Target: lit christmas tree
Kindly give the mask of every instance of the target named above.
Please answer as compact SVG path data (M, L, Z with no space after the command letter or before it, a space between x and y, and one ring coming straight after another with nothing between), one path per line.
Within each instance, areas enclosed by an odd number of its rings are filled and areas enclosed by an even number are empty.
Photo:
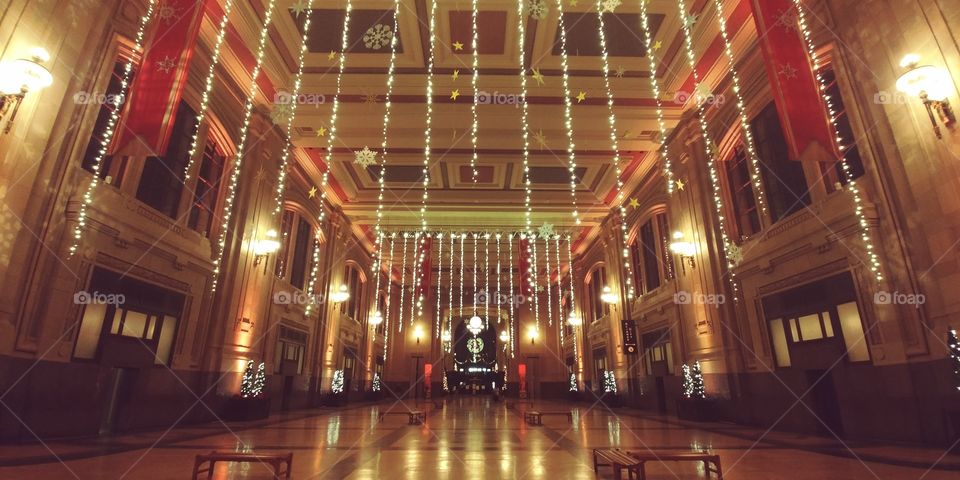
M701 399L706 398L703 377L703 375L699 361L695 361L690 373L691 381L690 394L690 398Z
M252 396L256 398L260 397L264 394L266 377L265 372L265 363L261 362L258 367L256 374L254 378L252 392Z
M615 376L613 371L604 371L604 391L607 393L617 393L617 388Z
M372 384L372 391L377 392L379 392L381 388L381 382L380 377L378 373L375 373Z
M445 392L449 392L449 390L447 376L446 372L444 370L442 377L442 390Z
M573 392L577 392L578 390L577 382L575 374L571 373L570 378L570 380L569 391Z
M691 398L692 392L692 386L693 382L691 374L691 370L688 365L684 364L682 367L683 380L682 389L684 398Z
M959 392L960 390L960 339L957 332L953 327L948 327L948 346L954 369L956 387Z
M240 396L243 398L251 398L255 397L254 391L255 379L254 360L248 360L243 375L240 390Z
M344 374L343 370L335 370L331 386L332 393L337 394L341 394L344 390Z

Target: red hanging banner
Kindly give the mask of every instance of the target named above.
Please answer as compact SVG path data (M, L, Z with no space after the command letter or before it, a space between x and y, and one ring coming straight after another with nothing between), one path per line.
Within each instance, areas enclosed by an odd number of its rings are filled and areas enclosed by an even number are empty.
M809 58L806 45L799 26L797 13L792 0L750 0L766 67L778 113L789 148L791 160L831 163L839 161L840 156L836 149L827 114Z
M120 140L117 144L121 150L129 154L160 156L165 154L187 78L190 60L194 51L204 10L204 0L165 0L157 9L151 41L147 46L138 72L130 90L128 110L124 117L124 123L119 130Z

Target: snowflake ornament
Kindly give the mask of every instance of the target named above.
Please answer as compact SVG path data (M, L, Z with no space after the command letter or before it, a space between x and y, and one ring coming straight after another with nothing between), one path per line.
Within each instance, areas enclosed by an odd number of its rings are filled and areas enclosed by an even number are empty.
M728 261L734 266L739 265L743 260L744 256L742 250L740 246L735 244L730 244L727 249L727 253Z
M377 164L377 153L371 150L365 146L363 150L358 151L354 152L355 154L355 158L354 163L359 166L363 168L367 168Z
M602 0L600 12L603 13L613 13L615 9L621 5L621 0Z
M389 26L382 24L376 24L368 29L363 36L364 45L369 49L378 50L389 44L393 40L394 34Z
M538 228L538 233L541 238L547 239L552 238L555 233L553 224L545 223Z
M298 0L289 7L290 12L297 17L306 12L307 8L307 4L302 0Z
M284 126L288 124L291 117L293 116L296 106L293 102L282 102L274 104L274 107L270 114L271 119L275 125Z
M155 66L157 70L168 74L176 65L176 61L169 56L165 56L163 60L157 61Z
M530 17L536 20L540 20L544 18L548 14L549 10L546 4L545 0L530 0L528 3L528 9Z
M168 4L164 4L158 8L157 14L157 18L161 21L165 21L168 25L174 22L177 18L177 10L175 7Z

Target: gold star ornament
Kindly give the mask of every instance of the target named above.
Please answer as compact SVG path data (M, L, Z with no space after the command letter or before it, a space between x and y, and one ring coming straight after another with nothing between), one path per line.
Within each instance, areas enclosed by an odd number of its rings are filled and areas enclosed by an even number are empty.
M547 147L546 142L547 144L547 140L541 128L534 136L535 140L537 141L540 146L541 150Z
M327 57L329 61L333 61L336 58L337 54L335 51L330 51Z
M639 208L639 203L638 199L635 198L631 198L629 202L629 206L635 208Z
M533 76L532 74L533 79L537 82L538 85L543 85L544 83L544 78L542 74L540 73L539 69L534 69L532 70Z
M618 65L615 71L615 76L618 78L622 78L626 72L625 68L621 65Z
M681 190L680 191L684 190L685 184L682 180L677 180L675 183L677 190Z
M460 95L459 89L454 89L456 90L453 90L450 96L451 99L455 101L457 100L457 99Z
M461 42L454 42L452 46L453 46L454 51L462 51L464 47L464 44Z
M327 130L325 127L322 126L317 129L316 134L317 137L321 138L326 136Z
M458 79L459 75L459 69L455 69L452 74L452 80L455 81Z
M580 91L576 97L576 98L579 104L580 103L586 99L586 93L582 91Z
M312 186L310 190L308 192L308 197L311 198L315 198L318 190L316 187L317 186Z

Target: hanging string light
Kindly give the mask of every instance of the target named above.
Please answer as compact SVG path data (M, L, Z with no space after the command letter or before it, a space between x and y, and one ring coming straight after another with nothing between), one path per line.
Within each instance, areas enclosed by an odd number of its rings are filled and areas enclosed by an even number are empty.
M570 293L569 300L571 316L576 315L574 277L574 268L572 252L572 237L568 235L566 238L567 244L567 256L569 272L569 291ZM581 325L571 325L573 334L573 344L574 356L579 372L581 363L581 359L578 352L578 335ZM559 242L559 238L558 236L557 242Z
M449 235L450 239L450 249L449 276L450 276L448 284L448 309L449 313L447 323L447 329L449 341L447 347L447 351L450 351L452 343L452 330L454 301L453 296L454 268L455 248L455 240L458 234L452 233Z
M460 266L459 270L460 274L460 288L458 304L461 316L464 308L464 301L465 265L464 261L465 243L467 237L467 233L461 233L459 237L460 239Z
M223 9L224 13L219 25L218 34L214 44L211 61L206 77L204 90L201 95L201 99L196 118L196 125L191 139L191 143L188 153L188 162L184 169L183 175L184 183L191 177L191 172L192 168L195 163L195 154L198 146L199 132L205 118L209 104L210 95L214 87L215 73L216 68L219 62L221 47L226 36L229 16L233 6L233 0L226 0Z
M496 293L495 291L497 322L499 325L501 322L502 297L501 292L501 233L497 232L495 236L496 242Z
M401 283L399 292L400 300L398 308L399 317L398 320L398 332L402 332L403 324L404 304L406 280L407 247L409 235L406 231L402 234L403 238L402 249L403 247L401 273Z
M393 283L392 278L393 259L394 247L395 233L391 233L389 237L389 252L387 270L387 288L386 303L384 315L384 360L386 360L388 351L390 327L389 325L392 296L392 287Z
M374 246L374 253L376 257L374 264L374 274L379 276L382 260L382 219L384 203L386 168L387 164L388 128L391 117L392 108L392 95L395 79L396 49L398 41L395 33L390 39L390 58L387 79L387 87L385 95L385 110L382 125L381 139L380 172L378 183L379 192L374 231L376 242ZM393 31L397 33L400 11L399 0L394 0L394 14ZM375 302L379 301L379 290L375 296Z
M527 100L527 82L525 58L526 18L524 14L524 0L517 0L517 8L518 48L519 76L521 88L520 103L521 113L522 153L525 195L524 199L525 213L525 231L529 234L532 230L532 213L531 194L532 189L529 175L530 171L529 158L529 126L528 122L529 112Z
M713 191L713 202L725 255L729 283L734 301L738 302L738 288L731 260L731 243L725 226L724 209L718 170L716 164L719 160L713 146L714 144L710 135L707 119L707 112L708 98L704 95L704 91L699 74L696 68L696 62L693 47L692 29L694 17L688 15L688 11L684 0L677 0L678 9L682 19L682 28L687 59L694 79L694 94L697 105L697 117L703 141L710 178Z
M380 288L382 273L381 268L382 256L377 251L377 254L373 261L374 267L371 272L375 278L374 302L373 303L375 311L375 315L378 315L382 317L383 312L380 309L380 305L379 301L380 297ZM378 245L382 244L382 233L377 236L376 242Z
M329 124L330 128L327 135L327 142L325 159L326 167L321 175L320 198L320 212L318 216L318 222L322 227L326 214L326 210L324 205L332 162L333 143L336 135L339 106L339 96L341 92L343 74L345 66L352 9L352 0L346 0L346 4L341 37L341 50L338 60L338 73L336 83L336 89L333 98ZM317 271L313 270L308 281L308 293L312 294L317 279L316 275ZM318 259L320 246L318 242L314 247L314 257ZM310 314L311 306L307 305L306 314Z
M510 295L509 306L509 328L511 355L511 358L515 357L516 346L515 339L515 306L516 300L514 288L514 282L513 267L514 263L513 252L513 234L511 233L507 235L508 241L509 263L509 291Z
M440 338L441 326L441 291L442 277L443 233L441 232L436 235L438 242L438 269L436 283L437 283L436 294L435 326L434 331L437 338Z
M489 284L489 279L490 275L489 268L490 263L489 260L489 240L490 236L489 232L484 234L485 244L484 273L484 311L485 327L490 329L489 314L490 295Z
M603 6L603 0L597 0L598 16L598 35L601 48L602 74L607 102L609 135L611 143L611 149L614 155L612 161L616 184L616 193L615 200L621 219L620 225L622 240L622 262L626 270L625 281L628 300L633 300L635 293L633 283L633 269L628 247L629 235L629 229L624 190L624 183L622 178L621 157L616 124L617 120L614 110L614 99L609 78L609 68L608 53L605 32L604 16L606 11Z
M326 211L322 205L326 197L329 174L332 167L334 142L337 135L337 123L340 104L340 96L342 89L342 82L347 56L349 34L353 5L353 0L346 0L345 11L341 39L341 45L338 57L338 70L335 93L333 97L327 140L325 161L327 165L322 174L320 191L321 211L318 217L321 225L325 219Z
M471 84L473 91L473 101L471 106L472 120L471 135L472 153L470 163L472 174L472 181L476 185L478 181L478 172L477 168L478 158L478 107L479 97L478 93L479 71L478 30L478 0L472 0L472 11L471 18L472 38L471 42L472 50L472 67Z
M422 274L421 270L423 263L423 255L425 234L418 231L412 234L414 241L414 256L413 273L410 296L411 309L410 320L410 325L413 326L415 322L422 314L421 306L422 296L418 294L418 289L421 283L420 275Z
M115 135L118 121L122 110L118 107L111 114L107 122L106 127L101 137L100 146L91 166L93 175L85 191L77 213L77 223L73 231L73 239L69 251L69 257L75 255L79 247L86 225L87 211L93 200L93 194L100 180L100 168ZM152 19L156 6L157 0L148 0L147 10L141 18L134 40L135 40L134 48L135 52L143 54L143 41L146 29ZM121 77L120 96L126 97L132 70L134 66L134 61L131 57L126 63Z
M477 313L476 298L476 294L478 290L477 281L477 272L478 268L477 264L478 252L478 236L477 232L472 234L473 240L473 254L472 261L473 259L472 278L472 284L471 286L474 293L474 299L472 303L473 307L473 314L475 317Z
M533 298L533 310L535 322L535 329L539 334L540 328L538 282L537 237L534 235L530 235L528 245L528 256L530 259L530 266L528 267L530 288L531 294Z
M657 77L657 64L656 49L652 39L647 8L647 0L639 1L640 7L641 26L644 34L645 51L649 64L650 73L649 78L651 88L656 104L656 115L661 143L660 149L660 155L663 161L663 172L666 179L668 194L672 194L675 186L671 160L667 143L667 132L660 95L660 89Z
M765 201L765 195L762 182L760 160L757 153L753 135L751 131L744 101L741 92L741 86L739 76L735 66L735 58L732 51L731 43L726 26L726 21L721 0L713 0L717 10L718 21L721 35L724 42L724 49L728 64L732 82L732 89L734 93L738 110L739 121L746 149L750 160L749 164L751 169L750 174L753 185L754 194L757 206L764 219L767 214L767 207Z
M566 134L568 142L568 159L570 175L570 185L572 208L572 216L576 225L581 225L579 214L576 192L578 180L576 171L577 167L572 116L572 101L570 92L569 81L566 28L564 23L563 0L555 0L558 11L558 30L560 34L562 77L562 82L564 97L564 117Z
M245 104L242 125L240 131L236 155L230 178L222 212L222 222L217 245L217 253L213 265L213 278L211 282L211 292L215 292L218 285L230 222L234 208L234 203L244 158L246 154L246 142L248 138L250 121L258 88L257 80L260 74L269 36L269 27L272 21L276 0L270 0L265 12L264 23L261 29L260 34L255 64L251 73L251 81Z
M862 195L855 179L852 175L843 138L838 125L837 112L828 91L827 84L820 71L821 66L812 37L810 29L807 23L802 2L798 0L792 0L797 11L797 20L806 45L814 73L819 83L821 95L827 107L830 122L833 127L836 146L841 155L840 161L842 170L847 181L847 189L851 194L855 204L855 211L861 230L861 238L865 246L870 262L870 269L876 281L880 283L884 278L881 263L870 232L868 219L864 209Z
M561 334L561 345L563 345L563 337L565 328L564 323L566 320L564 313L563 305L562 268L560 250L560 235L554 235L553 238L554 243L555 261L557 273L557 302L558 328Z
M293 127L298 108L297 100L301 88L304 66L304 59L308 49L308 33L310 28L313 9L313 0L307 0L303 30L297 63L298 69L295 75L290 101L293 105L286 120L286 133L275 192L275 207L273 212L274 222L283 210L283 204L289 160L292 150Z
M426 119L424 151L422 175L423 178L422 183L423 188L420 213L421 225L421 230L426 234L427 228L427 212L428 188L430 181L430 176L429 172L431 155L432 133L433 93L435 46L436 42L436 18L437 0L431 0L431 7L429 25L429 35L430 39L427 71L426 94Z
M544 254L546 265L546 291L547 297L546 301L547 305L547 317L548 325L552 326L553 313L552 312L551 273L551 269L549 247L549 237L545 237L544 242L545 243L544 250ZM561 322L561 332L562 330L562 320Z

